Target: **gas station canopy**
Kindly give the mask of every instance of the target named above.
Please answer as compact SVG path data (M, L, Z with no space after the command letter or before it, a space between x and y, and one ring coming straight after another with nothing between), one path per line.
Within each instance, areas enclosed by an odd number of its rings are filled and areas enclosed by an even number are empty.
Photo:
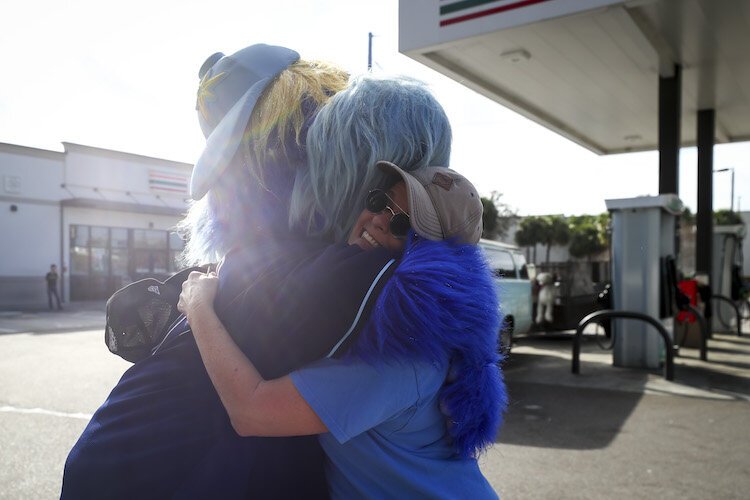
M399 50L407 55L598 154L606 154L659 149L659 78L673 78L676 66L681 67L680 145L696 145L696 112L706 109L715 109L715 142L722 143L750 140L750 0L642 0L628 1L598 0L401 0L399 8Z

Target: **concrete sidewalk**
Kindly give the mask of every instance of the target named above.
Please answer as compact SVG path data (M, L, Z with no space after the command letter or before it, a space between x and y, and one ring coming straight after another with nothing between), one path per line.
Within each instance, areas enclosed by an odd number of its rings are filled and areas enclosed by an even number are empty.
M506 374L514 379L538 383L553 383L557 385L653 394L664 394L696 397L742 399L750 401L750 326L745 320L743 331L749 332L741 337L728 333L716 333L708 341L708 361L701 361L698 348L681 347L675 359L675 379L671 382L664 380L663 370L628 369L612 366L612 351L600 348L609 340L588 330L583 337L582 344L580 374L575 376L571 371L573 332L555 333L547 336L539 335L520 339L516 345L505 368Z
M103 333L105 324L106 301L83 301L81 302L71 302L63 304L63 310L20 310L0 311L0 334L25 333L60 333L70 331L95 330L100 329Z

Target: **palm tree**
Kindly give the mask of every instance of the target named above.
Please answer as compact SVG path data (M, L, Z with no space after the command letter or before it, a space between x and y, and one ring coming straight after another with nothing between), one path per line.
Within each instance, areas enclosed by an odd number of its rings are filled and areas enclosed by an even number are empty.
M569 224L571 235L570 240L569 251L572 256L576 258L588 258L601 252L607 248L607 229L609 222L609 213L604 213L598 216L584 215L569 218Z
M519 228L515 235L515 241L519 246L528 247L533 247L534 251L533 257L533 261L535 264L537 260L536 251L536 244L543 242L544 224L540 217L530 216L522 219L519 225Z
M549 264L550 258L551 245L565 245L569 242L570 236L570 230L567 222L564 216L560 215L552 215L543 217L543 232L542 241L540 241L546 245L546 264Z

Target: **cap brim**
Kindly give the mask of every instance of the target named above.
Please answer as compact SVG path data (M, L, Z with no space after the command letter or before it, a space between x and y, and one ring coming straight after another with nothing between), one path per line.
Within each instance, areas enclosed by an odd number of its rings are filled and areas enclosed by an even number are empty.
M409 214L411 226L417 234L427 239L438 241L444 239L444 235L438 214L432 202L431 196L418 179L391 162L385 161L377 161L376 166L387 173L397 174L405 183L407 190L407 196L409 207Z
M224 117L207 139L205 148L194 166L191 178L190 187L191 199L198 200L202 198L228 166L239 148L246 128L258 99L272 77L259 80L240 98Z

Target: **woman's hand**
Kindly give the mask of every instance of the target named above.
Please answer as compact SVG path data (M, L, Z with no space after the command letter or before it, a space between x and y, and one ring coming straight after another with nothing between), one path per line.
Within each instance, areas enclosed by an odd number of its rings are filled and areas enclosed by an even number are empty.
M213 304L217 293L219 281L217 274L213 271L206 273L193 271L183 283L181 293L177 304L178 310L186 316L189 323L192 316L202 309L208 308L213 310Z

